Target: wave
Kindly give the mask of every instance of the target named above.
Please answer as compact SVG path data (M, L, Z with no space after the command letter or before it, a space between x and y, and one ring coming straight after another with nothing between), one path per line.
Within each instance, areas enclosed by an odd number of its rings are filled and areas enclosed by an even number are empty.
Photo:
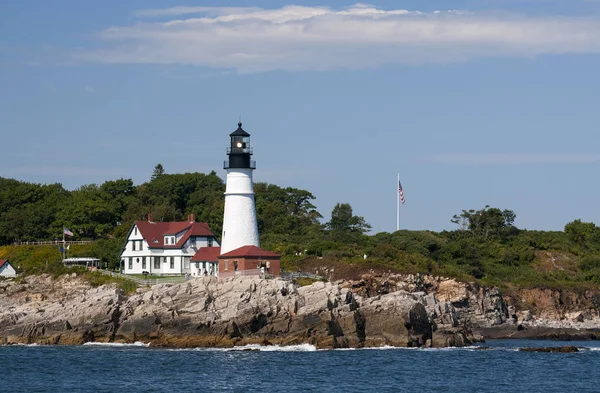
M246 345L226 348L206 347L188 348L166 349L170 351L204 351L227 352L252 351L271 352L313 352L317 351L315 346L309 344L289 345L270 345L248 344Z
M151 343L145 343L137 341L133 343L115 343L93 342L87 342L82 345L86 346L95 346L116 347L149 347Z

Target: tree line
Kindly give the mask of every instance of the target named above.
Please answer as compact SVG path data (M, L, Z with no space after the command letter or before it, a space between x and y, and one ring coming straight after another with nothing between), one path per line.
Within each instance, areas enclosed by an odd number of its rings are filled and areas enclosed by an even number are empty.
M46 185L25 182L0 177L0 246L19 241L55 240L62 237L63 226L72 231L74 240L92 240L124 237L135 220L145 220L151 213L154 221L176 221L185 220L189 214L195 214L197 221L207 222L216 235L220 237L223 216L225 183L214 171L207 174L199 173L167 174L163 166L159 163L154 169L150 181L136 186L131 179L109 180L100 185L88 184L71 191L67 190L59 183ZM269 183L256 183L254 187L258 220L259 233L266 238L282 235L297 237L320 235L330 231L333 237L343 235L344 231L361 234L371 228L363 218L354 216L350 204L337 204L332 213L332 219L325 224L321 224L323 217L313 204L315 197L308 191L290 187L284 188Z
M486 282L496 285L579 286L600 284L600 228L593 223L578 219L566 224L563 231L535 231L520 229L515 226L516 214L510 210L487 206L480 209L464 210L448 219L457 226L454 230L440 232L403 230L392 233L370 234L371 227L363 217L355 215L350 204L338 202L326 219L314 206L315 196L306 190L265 183L255 183L255 196L261 246L282 253L284 268L299 269L302 262L311 257L353 265L388 268L398 272L428 273ZM221 235L223 214L225 183L214 171L207 174L199 173L170 174L159 164L154 169L150 181L135 186L131 179L112 180L99 184L84 185L74 190L66 190L59 184L34 184L0 177L0 245L8 245L15 241L50 240L61 238L63 225L74 233L73 239L89 239L98 241L92 251L113 267L118 265L118 252L132 223L136 220L145 220L150 213L155 221L172 221L185 220L189 214L195 214L198 221L207 222L217 237Z

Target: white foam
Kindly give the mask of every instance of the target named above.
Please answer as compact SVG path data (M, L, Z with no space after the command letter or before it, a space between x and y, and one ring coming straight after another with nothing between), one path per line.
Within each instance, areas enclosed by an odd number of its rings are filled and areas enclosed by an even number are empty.
M278 345L267 345L265 346L257 344L248 344L248 345L224 348L209 347L166 349L172 351L205 351L228 352L250 351L273 352L312 352L317 351L315 346L308 344L282 346Z
M149 347L151 343L145 343L137 341L133 343L113 343L91 342L87 342L82 345L86 346L97 346L118 347Z
M256 344L248 344L248 345L230 348L224 350L236 351L240 351L255 350L267 352L312 352L317 350L315 346L309 344L289 345L290 346L270 345L264 346Z

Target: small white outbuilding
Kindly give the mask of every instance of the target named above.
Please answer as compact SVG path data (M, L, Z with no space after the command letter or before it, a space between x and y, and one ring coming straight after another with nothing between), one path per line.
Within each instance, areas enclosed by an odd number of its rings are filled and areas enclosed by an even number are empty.
M7 259L1 259L0 262L0 276L3 277L16 277L16 271L14 268Z

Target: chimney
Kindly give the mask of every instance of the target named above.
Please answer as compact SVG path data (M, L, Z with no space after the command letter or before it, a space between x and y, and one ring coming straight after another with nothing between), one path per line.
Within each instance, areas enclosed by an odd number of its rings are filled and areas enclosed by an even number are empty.
M191 222L195 222L195 214L189 214L188 217L188 221Z
M150 212L148 215L148 222L152 222L152 215Z

